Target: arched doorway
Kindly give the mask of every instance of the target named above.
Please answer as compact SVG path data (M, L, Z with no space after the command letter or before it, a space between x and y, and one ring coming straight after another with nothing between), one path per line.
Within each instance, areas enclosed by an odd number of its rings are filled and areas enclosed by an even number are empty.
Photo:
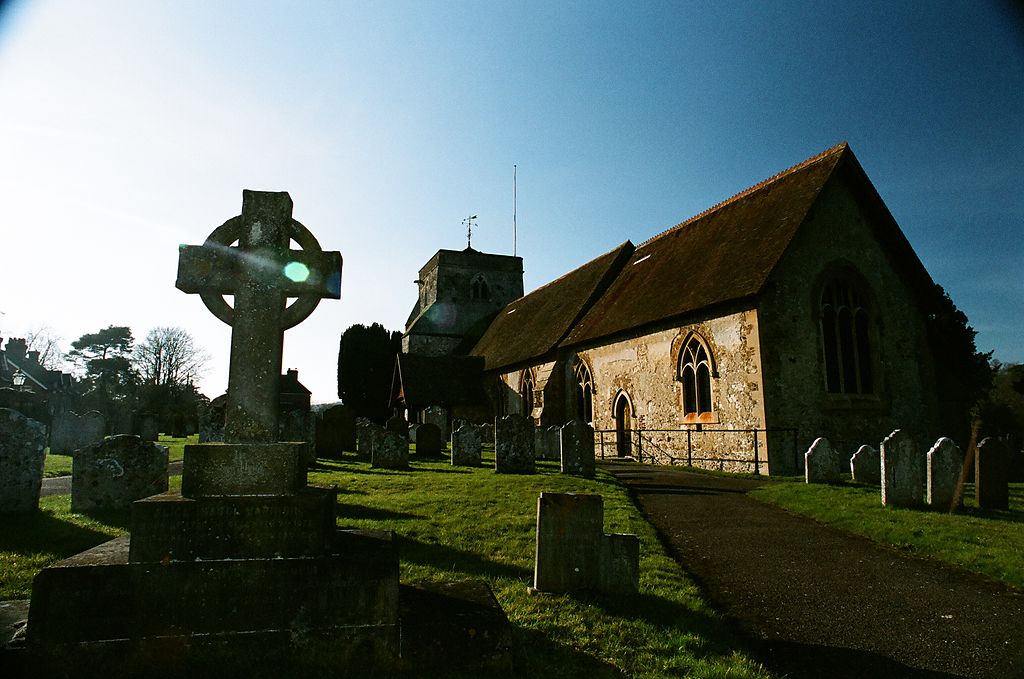
M616 438L617 452L620 457L626 457L631 456L631 405L625 392L621 392L616 399L614 407L614 415L616 426Z

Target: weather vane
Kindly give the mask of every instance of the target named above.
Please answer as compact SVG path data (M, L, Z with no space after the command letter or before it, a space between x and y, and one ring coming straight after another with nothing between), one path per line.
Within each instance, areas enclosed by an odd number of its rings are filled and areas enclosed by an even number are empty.
M473 223L478 217L474 215L462 220L462 224L467 227L467 248L471 250L471 239Z

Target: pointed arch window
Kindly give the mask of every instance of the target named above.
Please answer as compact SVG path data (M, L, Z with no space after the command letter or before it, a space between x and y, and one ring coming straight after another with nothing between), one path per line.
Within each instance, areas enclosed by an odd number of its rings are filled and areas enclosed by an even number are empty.
M712 379L715 374L713 356L704 341L698 335L692 335L684 344L680 354L678 378L682 385L682 399L684 422L706 422L713 421L714 414L713 410Z
M536 379L532 370L527 369L522 372L520 383L520 394L523 405L523 413L524 417L530 418L534 409L534 395L536 387Z
M486 280L482 274L478 274L471 282L471 299L485 301L489 300L489 287Z
M574 370L577 418L589 424L593 425L593 397L594 391L592 374L588 365L582 359L577 359Z
M848 277L837 277L829 281L822 289L819 310L824 362L825 385L827 393L842 394L873 394L875 390L873 349L871 337L872 318L867 296L862 287Z

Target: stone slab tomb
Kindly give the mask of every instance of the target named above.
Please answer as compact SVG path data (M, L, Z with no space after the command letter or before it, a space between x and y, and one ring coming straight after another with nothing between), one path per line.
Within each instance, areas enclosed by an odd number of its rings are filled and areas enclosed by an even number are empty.
M354 411L350 407L343 405L333 405L322 411L315 420L315 448L316 456L331 459L341 459L343 451L356 451L356 420Z
M604 534L603 529L603 497L593 494L556 493L542 492L538 500L535 565L533 591L555 593L588 590L628 593L639 591L639 542L637 536L622 534Z
M805 482L809 484L814 483L836 483L840 482L841 464L840 455L831 445L827 438L819 437L812 444L805 454Z
M45 459L46 430L44 425L12 409L0 408L0 512L26 512L38 509Z
M442 456L443 448L442 430L435 424L431 423L424 423L417 428L416 451L417 457L424 458L439 458Z
M1009 509L1009 452L1005 444L995 438L987 438L978 443L975 459L975 475L976 503L979 508L986 509Z
M591 478L595 475L595 457L594 434L593 429L587 423L575 418L559 429L561 468L561 473Z
M882 441L880 448L881 484L881 500L883 505L889 506L914 508L923 506L925 478L925 457L911 437L905 431L897 429Z
M881 481L880 458L878 450L868 445L861 445L850 459L851 474L854 482L872 485L879 485Z
M127 509L136 500L167 491L168 487L168 448L132 435L116 435L76 451L72 465L72 511L81 512L98 509L107 510Z
M935 510L950 511L960 473L964 462L963 455L959 448L951 439L944 437L939 439L927 453L926 488L926 503Z
M533 426L521 415L513 414L498 418L495 422L495 472L500 473L534 474L536 470L534 452Z
M476 467L481 465L481 443L479 429L472 424L465 424L452 434L451 449L451 465L456 466Z
M177 288L199 294L210 311L232 328L229 380L225 402L224 441L185 446L181 490L148 498L132 504L131 534L44 569L35 579L26 642L40 676L102 666L111 677L158 671L184 677L197 668L273 668L283 676L368 669L387 671L398 663L398 559L391 534L338 530L335 525L336 490L306 486L306 442L279 442L278 397L284 331L308 317L321 298L340 297L341 255L323 251L311 233L292 218L288 194L245 191L241 214L214 230L204 245L180 247ZM234 295L233 308L222 296ZM302 249L290 250L292 240Z

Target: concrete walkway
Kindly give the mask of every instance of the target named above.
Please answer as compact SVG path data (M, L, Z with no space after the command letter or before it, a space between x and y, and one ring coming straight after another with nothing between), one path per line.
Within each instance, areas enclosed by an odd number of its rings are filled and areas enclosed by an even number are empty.
M915 558L759 502L745 495L758 481L697 474L676 469L632 464L603 464L604 468L625 483L676 559L696 579L713 605L727 616L750 641L754 653L765 666L777 674L796 678L827 677L1024 677L1024 592L936 562Z

